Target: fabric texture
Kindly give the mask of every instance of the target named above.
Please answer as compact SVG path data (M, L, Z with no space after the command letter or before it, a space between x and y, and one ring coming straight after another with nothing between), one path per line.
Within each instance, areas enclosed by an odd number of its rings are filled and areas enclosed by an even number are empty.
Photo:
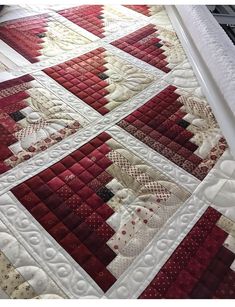
M28 8L20 11L19 16L0 23L1 49L0 57L0 298L28 299L41 298L113 298L168 299L235 298L235 225L234 196L235 163L208 101L205 97L164 7L159 5L84 5L72 7L64 5L37 9Z

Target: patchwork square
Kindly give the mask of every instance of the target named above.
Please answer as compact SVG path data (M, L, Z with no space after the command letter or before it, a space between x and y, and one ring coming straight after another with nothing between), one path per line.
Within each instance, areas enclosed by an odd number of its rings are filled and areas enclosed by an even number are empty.
M158 5L123 5L126 7L132 10L144 15L148 17L150 17L158 12L162 10L162 6Z
M24 118L26 117L19 111L16 111L16 112L9 114L12 118L13 120L17 122L18 121L19 121Z
M14 49L32 63L38 62L55 56L91 42L89 39L82 34L75 32L60 22L54 19L47 14L41 14L43 15L32 16L9 21L1 23L0 28L0 38L7 44Z
M116 47L134 56L163 71L167 73L171 70L168 66L167 56L164 53L164 48L162 48L164 44L158 36L158 32L154 25L149 25L144 27L134 32L123 37L111 43ZM161 42L163 44L157 44Z
M226 224L225 219L220 213L211 207L208 208L170 257L140 296L141 299L157 299L161 298L174 299L207 299L211 298L218 299L235 297L235 273L230 267L235 259L235 254L229 250L230 247L225 244L227 238L229 233L224 229ZM197 238L201 238L199 242ZM235 239L233 236L233 243ZM229 256L224 257L225 254Z
M133 18L127 14L125 14L114 7L107 5L82 5L80 6L74 7L59 11L57 12L72 22L88 31L97 36L97 38L103 38L107 36L122 30L123 28L128 26L133 20Z
M103 133L98 136L69 155L42 172L15 187L11 190L21 203L46 230L74 259L93 279L104 292L109 289L134 260L177 209L181 206L190 195L186 190L175 183L157 170L152 171L151 167L113 139L107 133ZM132 249L137 251L134 255ZM95 180L98 184L92 184ZM82 157L85 152L86 157Z
M173 86L168 87L148 101L141 107L119 122L118 125L156 151L158 152L185 170L201 180L206 176L227 147L225 140L222 135L210 107L202 100L180 90Z
M171 30L165 28L161 26L153 24L149 24L111 43L111 44L120 49L166 73L170 72L173 68L180 64L186 57L184 52L175 33Z
M7 80L0 84L0 298L104 298L179 299L235 299L235 227L233 205L233 159L216 120L195 75L163 5L81 5L70 7L65 3L61 5L49 5L47 9L11 8L0 25L0 38L3 47L0 53L0 80ZM21 237L23 245L18 244Z
M87 123L84 118L44 88L29 75L25 76L0 83L0 173L3 173L24 161L29 159L37 153L45 150L49 147L82 128Z
M107 113L133 97L149 86L156 78L152 75L107 51L103 48L99 48L90 52L61 64L51 67L45 69L44 72L86 103L103 115Z

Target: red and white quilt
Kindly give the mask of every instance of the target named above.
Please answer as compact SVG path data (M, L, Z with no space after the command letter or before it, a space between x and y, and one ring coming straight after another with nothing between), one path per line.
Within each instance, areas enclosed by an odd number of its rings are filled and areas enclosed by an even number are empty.
M22 9L16 19L6 18L0 25L0 232L0 298L96 298L125 299L235 298L235 216L234 197L235 163L210 107L195 76L182 46L163 6L132 5L118 6L96 5L84 5L76 7L52 8L36 12Z

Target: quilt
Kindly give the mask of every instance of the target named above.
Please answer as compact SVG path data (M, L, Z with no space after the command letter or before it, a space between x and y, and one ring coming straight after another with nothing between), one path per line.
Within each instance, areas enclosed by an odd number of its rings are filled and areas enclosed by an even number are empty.
M71 298L142 299L222 299L235 298L235 211L234 206L235 162L210 106L202 90L164 6L158 5L83 5L69 8L64 5L39 9L21 8L16 18L6 18L0 24L0 262L0 299L67 299Z

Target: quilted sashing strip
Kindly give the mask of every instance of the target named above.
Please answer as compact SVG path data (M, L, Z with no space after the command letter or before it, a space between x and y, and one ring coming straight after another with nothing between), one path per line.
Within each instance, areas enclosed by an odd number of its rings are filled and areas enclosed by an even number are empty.
M50 58L83 45L90 43L91 41L82 34L75 32L60 22L54 19L47 14L46 14L22 18L16 20L5 22L0 25L0 38L32 63L38 62L48 58Z
M56 294L37 294L37 293L32 286L20 273L12 264L4 254L0 250L0 286L1 290L5 292L8 298L17 299L27 299L48 298L52 298L56 299L63 298ZM35 273L31 268L30 272L33 276ZM37 268L38 272L40 270Z
M2 53L0 51L0 73L4 72L9 70L9 68L14 69L17 67L15 63Z
M100 113L104 115L136 95L148 87L155 79L153 75L148 73L108 51L103 48L98 48L81 56L52 67L46 68L44 72L75 95L81 99Z
M7 294L9 298L18 299L26 299L35 298L36 294L34 290L28 282L24 280L24 279L20 274L12 265L2 252L0 251L0 288Z
M105 293L141 252L174 212L183 204L190 194L157 170L153 169L113 139L107 133L103 133L60 161L32 178L17 186L11 190L22 204L47 231L77 262L93 279Z
M0 221L0 237L1 241L0 246L0 290L4 293L6 298L20 299L41 298L63 298L65 296L57 286L50 278L40 267L38 263L32 258L24 248L16 239L5 225ZM1 291L0 292L0 299L1 297Z
M4 63L0 62L0 72L6 71L9 69L7 67Z
M204 100L200 99L173 86L168 87L148 101L141 107L119 122L118 125L137 138L185 170L201 180L207 175L227 147L226 141L222 136L218 125L210 108Z
M37 153L46 149L52 145L60 141L67 136L74 133L87 123L82 116L69 107L37 82L29 74L22 77L1 83L0 86L0 173L3 173L24 161L29 159Z
M234 236L235 223L226 218L213 208L209 207L171 256L139 298L144 299L148 298L151 299L163 298L174 299L207 299L211 298L224 299L233 299L235 296L235 268L234 264L235 258L235 234Z

